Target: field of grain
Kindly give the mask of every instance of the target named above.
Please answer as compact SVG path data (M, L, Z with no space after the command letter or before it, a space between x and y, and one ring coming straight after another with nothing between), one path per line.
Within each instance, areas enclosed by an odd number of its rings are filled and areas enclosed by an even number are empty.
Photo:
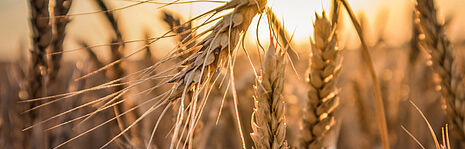
M363 0L325 0L320 3L308 2L310 13L299 12L300 5L290 9L279 0L230 0L224 1L202 0L165 0L24 0L26 16L21 23L8 26L27 26L28 32L0 36L0 44L10 45L15 42L18 48L0 49L0 147L7 149L47 149L51 148L80 149L84 148L159 149L171 148L222 149L289 149L423 148L450 149L465 148L465 40L463 27L465 19L461 9L465 2L461 1L417 0L398 2L364 11L362 6ZM0 23L0 31L13 32L5 25ZM313 4L321 4L321 8L313 10ZM0 11L0 16L7 16L9 11ZM290 4L303 2L289 0ZM26 36L21 39L11 39L18 36ZM14 3L6 0L5 5Z

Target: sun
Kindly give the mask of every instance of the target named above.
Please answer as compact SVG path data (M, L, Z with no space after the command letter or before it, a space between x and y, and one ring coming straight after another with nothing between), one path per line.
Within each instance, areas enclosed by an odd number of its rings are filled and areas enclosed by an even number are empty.
M300 42L307 42L309 38L313 33L313 27L312 23L315 17L315 12L320 12L324 9L328 11L330 10L330 1L304 0L268 0L268 6L272 8L273 11L284 25L285 29L290 33L288 34L293 34L293 41ZM258 29L259 34L258 35L261 40L267 41L269 37L269 30L266 21L262 21ZM249 30L254 31L253 35L255 35L256 25L251 25ZM252 24L256 24L258 19L255 19Z

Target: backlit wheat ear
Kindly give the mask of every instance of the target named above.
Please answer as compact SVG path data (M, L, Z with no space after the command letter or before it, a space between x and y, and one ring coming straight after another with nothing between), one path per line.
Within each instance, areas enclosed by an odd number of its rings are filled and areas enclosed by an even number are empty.
M174 131L171 145L179 147L180 142L177 143L172 141L183 140L178 138L184 136L183 133L187 133L189 138L192 138L192 133L195 128L196 120L200 115L200 111L204 108L203 101L197 101L200 92L211 79L216 71L221 69L227 65L230 70L231 80L231 85L233 89L234 101L235 105L237 105L237 101L232 73L232 54L240 40L241 36L248 28L253 18L264 10L268 0L232 0L226 4L210 11L216 14L217 13L229 9L233 9L232 12L222 17L220 21L211 28L200 34L200 35L208 33L208 35L193 47L186 51L194 51L194 54L185 60L184 63L185 68L175 75L172 79L167 82L171 83L175 83L172 94L169 99L171 101L177 101L177 99L181 98L180 110ZM186 132L184 128L180 128L183 121L183 112L188 109L183 108L184 103L192 103L187 117L190 117L189 127ZM245 143L239 119L237 119L238 127L242 140L243 148L245 148ZM193 91L194 93L193 100L187 99L187 93ZM236 117L238 117L237 108L236 106Z
M337 38L335 28L327 18L324 11L320 17L317 13L314 25L314 30L313 41L311 41L312 47L312 54L310 68L308 78L309 87L307 104L305 104L303 118L303 129L302 134L301 147L313 149L326 148L329 146L324 146L325 135L332 129L335 123L334 116L335 111L339 103L338 91L336 87L336 80L338 77L340 70L340 64L341 60L340 51L337 47Z
M440 83L442 96L445 101L447 116L451 124L451 129L456 138L464 144L465 142L464 115L465 117L465 96L465 87L463 83L463 79L461 75L457 61L454 56L453 49L445 34L445 29L443 24L439 23L437 16L437 12L435 7L434 0L417 0L416 10L418 19L420 20L419 25L424 38L420 41L423 48L425 48L431 55L432 66L441 79Z
M289 148L285 138L286 134L286 125L284 113L285 111L284 97L283 93L284 79L285 61L284 57L285 51L276 49L274 44L272 41L268 50L265 56L265 60L262 74L255 83L261 83L254 86L255 90L254 103L254 111L252 115L252 126L253 132L251 135L253 141L256 149L285 149Z
M264 9L267 2L266 0L260 0L256 1L248 0L234 0L219 8L219 10L222 10L230 8L234 8L233 12L223 17L213 28L209 29L210 34L192 49L198 49L196 53L189 57L185 62L186 67L169 81L178 83L175 87L176 91L172 99L180 97L184 89L188 90L193 87L194 84L199 82L200 80L205 81L206 78L200 78L203 77L209 77L219 68L223 67L229 56L235 48L240 39L240 34L247 30L254 16L256 15Z

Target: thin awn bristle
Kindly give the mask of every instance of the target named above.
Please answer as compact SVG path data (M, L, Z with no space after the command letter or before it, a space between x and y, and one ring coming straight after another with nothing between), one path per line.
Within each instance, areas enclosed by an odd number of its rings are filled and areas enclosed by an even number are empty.
M100 10L105 11L105 17L108 22L112 28L115 35L112 38L110 43L123 43L123 36L121 31L120 24L115 16L113 12L107 11L111 8L108 3L101 0L97 0L96 3ZM117 118L117 122L114 127L121 130L125 127L131 125L131 122L136 120L140 115L138 111L134 110L125 115L121 117ZM123 135L123 139L124 143L130 144L136 147L142 144L140 137L140 132L139 127L136 126L130 129L130 136L125 134ZM116 80L122 78L126 75L126 71L123 67L123 63L117 63L112 66L109 70L108 77L112 80ZM110 55L111 61L115 61L120 60L124 57L125 44L112 44L110 47ZM117 105L114 108L114 112L117 117L122 111L127 111L128 107L133 107L135 103L133 99L127 99L127 101ZM114 92L118 92L123 90L127 87L124 85L109 88ZM119 97L109 101L109 103L113 102L117 102L122 100L128 97L124 97L124 95L119 96ZM115 83L122 83L126 80L120 80Z
M308 148L312 149L321 148L328 148L325 144L326 135L331 131L335 123L335 111L339 104L338 90L336 86L336 81L339 75L340 69L341 56L337 46L337 36L335 31L335 27L326 16L324 11L320 17L317 13L314 25L314 35L312 43L312 55L308 78L310 88L308 92L308 100L305 105L302 125L303 125L302 139L300 144L302 148Z
M252 114L252 120L251 120L253 132L251 135L253 141L256 149L267 149L271 148L276 149L285 149L289 148L287 141L285 138L286 134L286 125L284 113L285 113L284 107L285 108L283 91L284 85L284 79L285 61L284 57L285 51L276 49L274 43L271 41L269 49L266 53L262 74L255 83L261 83L254 86L255 90L254 103L254 110Z

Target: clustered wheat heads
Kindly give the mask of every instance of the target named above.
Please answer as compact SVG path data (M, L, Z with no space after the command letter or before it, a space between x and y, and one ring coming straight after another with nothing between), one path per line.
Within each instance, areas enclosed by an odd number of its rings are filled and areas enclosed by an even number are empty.
M314 23L314 34L312 44L312 54L310 68L308 78L310 88L308 92L308 100L304 108L303 120L302 124L303 126L301 146L304 148L325 148L324 143L325 136L333 127L335 123L334 115L339 103L338 90L336 87L336 80L340 71L340 64L341 60L340 51L337 46L337 36L335 30L335 24L330 22L326 16L326 15L323 11L322 16L317 14Z
M465 108L465 88L463 81L456 58L455 58L452 46L446 36L444 26L438 21L436 8L433 0L417 0L416 7L420 30L424 35L424 39L421 39L421 45L431 54L432 67L441 79L440 83L442 96L445 101L447 116L451 124L451 129L455 136L464 144L465 142L465 128L464 124Z
M46 83L57 76L63 46L64 30L71 17L86 14L105 14L109 27L115 33L106 44L90 46L83 42L81 44L91 59L91 63L78 64L80 68L101 68L79 78L82 82L93 79L87 77L98 72L101 80L109 81L97 86L90 80L86 84L76 84L64 94L46 97L48 92L35 96L31 94L32 99L21 102L34 103L44 103L25 111L55 112L54 110L40 108L67 98L82 99L82 103L73 103L72 108L63 107L65 111L48 118L48 113L42 114L33 125L24 130L46 127L47 131L78 121L82 122L93 117L97 118L95 122L82 127L68 140L58 140L60 147L107 124L103 148L114 142L122 148L165 148L168 144L172 148L211 148L210 144L224 145L220 141L227 140L227 146L234 146L237 139L226 138L239 131L244 148L251 143L254 148L290 148L288 142L296 142L296 148L331 148L330 140L339 137L337 147L343 147L359 143L345 137L356 131L361 132L356 138L373 137L364 141L370 141L369 146L379 145L375 141L382 141L384 149L389 147L382 102L377 83L376 73L371 61L365 35L353 13L346 0L329 0L333 3L330 15L317 13L313 26L316 30L311 38L310 62L308 68L307 85L302 81L285 76L285 64L290 63L295 72L306 69L307 64L298 63L294 68L293 54L298 56L291 48L290 38L282 24L267 4L267 0L193 1L156 2L147 0L127 0L131 5L113 9L104 4L103 0L95 0L100 7L100 11L67 15L71 0L49 0L40 5L44 12L43 16L33 15L31 21L45 21L50 31L39 32L41 26L33 22L33 42L53 52L48 58L44 51L34 47L33 53L36 66L31 67L32 72L38 72L38 77L33 78L34 83L38 82L40 90L45 90ZM424 0L427 5L418 5L414 14L419 16L415 21L415 31L412 44L416 49L417 39L422 39L423 47L431 51L433 68L438 71L443 95L447 105L447 111L454 130L463 136L463 102L461 93L464 87L458 68L457 58L444 35L444 26L437 22L435 9L432 2ZM346 74L339 75L341 69L342 53L338 48L338 36L341 22L338 14L343 7L347 10L359 35L364 50L362 56L369 66L375 92L377 115L371 119L370 112L372 96L363 97L367 100L348 100L356 103L344 105L350 111L362 116L360 120L360 129L348 130L356 119L341 123L336 111L340 108L340 99L347 97L346 91L340 94L336 84L341 79L341 85L347 86ZM196 2L213 2L224 3L219 7L212 9L185 22L175 15L165 12L160 16L170 30L160 37L151 37L147 34L145 38L145 46L133 53L125 55L125 46L129 43L143 42L144 40L125 40L122 35L130 35L123 32L114 12L144 3L167 6ZM269 49L263 57L260 53L247 53L244 35L256 15L262 15L262 11L267 16L272 38ZM160 53L151 53L150 45L161 38L176 37L176 47L160 59L152 59ZM245 74L232 70L243 69L241 64L235 65L236 58L240 61L247 57L255 74L247 79L234 81L234 77ZM383 80L402 75L394 70L394 61L389 60L390 54L387 58L376 54L377 61L387 60L390 69L383 72ZM254 104L244 103L237 105L237 93L245 98L251 98L246 84L252 87L252 76L255 76ZM112 63L102 62L90 48L105 47L112 50L108 56ZM138 66L141 62L131 56L143 50L147 51L143 63L145 68L135 72L128 67ZM209 133L214 125L210 122L217 116L217 122L225 122L230 124L219 129L224 132ZM219 121L224 102L230 94L233 98L233 104L229 103L224 107L232 112ZM381 138L375 138L370 122L380 124ZM252 63L254 54L258 54L262 70L257 73ZM395 129L389 134L396 137L391 145L399 146L402 142ZM413 66L418 55L414 50L407 61ZM241 41L246 55L234 55ZM254 131L248 136L242 134L241 123L245 119L246 131ZM139 140L137 132L150 136L149 140ZM390 128L395 128L398 117L391 117ZM366 83L364 80L354 82L355 90ZM174 116L173 123L162 118L168 112L167 116ZM62 117L64 121L59 119L59 124L49 127L57 117ZM396 94L397 90L386 89L384 94ZM353 61L343 62L351 70ZM362 89L354 94L365 95L366 89ZM284 81L296 84L285 88ZM104 90L101 94L87 94L98 90ZM113 113L105 113L102 118L96 114L104 111ZM388 49L389 44L385 42L380 48ZM40 66L40 58L49 61ZM289 103L290 109L285 111L285 101ZM201 114L209 114L209 119L202 118ZM239 90L235 90L234 82L238 82ZM83 113L86 108L90 108L90 113ZM397 53L402 56L408 51L404 51ZM36 6L40 0L31 1ZM50 7L56 1L55 7L47 8L48 3ZM408 44L402 44L401 48L407 48ZM143 132L150 128L151 134ZM156 115L155 119L150 118L152 113ZM202 127L202 122L207 122L206 127ZM258 41L257 46L265 50ZM96 140L96 145L100 146L100 140ZM219 110L212 110L218 104ZM159 125L162 132L156 132ZM346 54L350 55L353 51L348 50ZM294 127L300 123L303 127ZM217 135L226 137L217 139ZM355 74L360 77L365 73ZM396 99L394 104L401 104ZM308 86L308 90L300 86ZM338 135L340 127L342 135ZM80 75L83 71L74 73ZM297 135L300 140L294 140Z
M286 134L286 125L284 113L285 113L284 94L283 96L284 80L285 60L284 58L285 50L280 49L276 49L274 44L272 41L266 54L262 74L256 81L257 85L254 86L255 90L254 103L255 107L252 116L252 126L253 132L251 136L256 148L259 149L284 149L289 148L285 138Z

